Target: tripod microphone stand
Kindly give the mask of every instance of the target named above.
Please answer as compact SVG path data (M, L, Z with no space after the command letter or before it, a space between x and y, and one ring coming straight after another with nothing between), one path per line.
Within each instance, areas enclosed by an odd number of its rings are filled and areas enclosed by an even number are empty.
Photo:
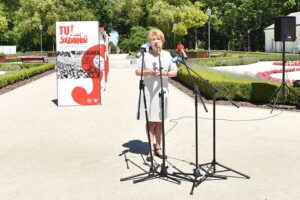
M282 82L280 86L280 87L277 88L273 94L270 99L270 104L274 99L273 107L272 105L271 113L272 113L280 95L280 90L281 92L281 97L283 101L284 106L285 105L286 97L286 92L285 94L286 88L290 91L295 95L298 96L293 89L292 89L286 84L285 75L285 41L282 41L283 46L282 59ZM275 97L276 95L276 99Z
M172 176L172 175L168 173L165 158L166 160L165 149L165 140L164 119L164 94L162 78L162 69L163 69L161 65L160 52L158 51L159 65L161 86L160 99L161 97L162 123L162 134L163 150L163 154L162 156L163 162L161 166L161 171L158 171L158 169L159 165L158 165L154 167L153 160L152 150L150 138L149 122L146 103L145 88L144 82L142 78L143 77L144 61L144 52L142 52L142 67L140 85L140 92L142 91L143 93L145 111L147 127L147 133L149 144L150 153L151 159L151 164L149 172L146 172L138 174L124 178L121 178L120 181L123 181L133 179L141 176L148 175L148 176L133 180L133 183L136 183L144 181L155 178L167 178L172 180L178 184L180 184L180 181L173 177ZM139 112L137 116L139 120ZM140 93L139 98L141 97L141 93ZM140 104L140 98L139 100L139 106Z
M163 87L163 83L162 72L163 68L161 62L160 51L161 49L159 45L157 45L158 56L159 62L159 68L160 74L159 72L160 80L160 91L159 96L161 100L161 115L162 121L161 119L162 125L162 145L163 151L162 158L161 171L159 172L159 176L162 177L170 179L174 181L178 184L182 183L181 182L175 178L174 179L175 176L171 174L169 174L167 170L168 166L166 166L166 155L165 151L166 147L165 136L165 129L164 124L165 118L164 120L165 112L165 106L164 102L165 92Z
M138 109L137 118L139 121L140 117L140 110L141 98L141 94L143 94L143 100L145 112L146 121L146 125L148 141L150 154L151 163L149 171L124 178L121 178L120 181L131 180L131 179L146 175L149 175L145 177L140 178L142 179L133 180L133 183L135 183L147 180L147 179L151 179L158 176L157 170L158 166L154 167L153 160L152 150L150 138L150 134L149 123L147 107L146 100L145 90L145 86L143 77L144 67L144 56L145 50L141 48L140 53L141 51L142 57L142 65L139 86L139 94Z
M216 177L216 173L220 172L229 171L233 172L242 176L248 179L250 178L250 177L244 174L226 166L216 161L216 93L218 93L220 94L228 100L235 106L239 109L239 105L237 104L219 90L212 84L207 80L201 76L195 71L193 69L189 68L190 70L206 83L212 88L213 106L213 158L212 162L207 163L199 165L203 170L206 170L202 167L205 166L209 166L209 167L206 171L205 177L197 182L195 184L196 187L200 184L208 177ZM216 170L216 166L218 166L223 168L226 170L218 171ZM217 176L217 178L226 178L226 176ZM212 169L212 173L211 171Z
M177 177L187 179L186 177L188 176L192 176L195 178L188 178L188 181L194 182L191 190L190 193L192 195L197 182L200 182L197 180L200 176L201 183L206 177L207 171L202 175L201 173L201 169L204 170L199 166L198 159L198 97L199 97L201 101L205 111L208 112L207 108L204 102L202 97L201 97L199 89L194 77L191 75L190 68L185 61L184 57L182 57L181 62L185 67L188 73L189 77L192 82L194 86L194 90L195 112L195 169L193 169L193 173L181 173L183 172L177 173L178 172L172 173ZM211 177L226 179L226 177L221 176L211 175ZM171 52L172 57L177 55L176 54L176 53ZM184 177L180 176L183 175Z

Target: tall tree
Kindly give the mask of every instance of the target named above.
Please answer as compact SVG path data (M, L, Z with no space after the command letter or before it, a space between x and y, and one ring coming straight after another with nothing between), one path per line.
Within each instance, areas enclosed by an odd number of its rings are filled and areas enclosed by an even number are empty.
M229 1L222 0L218 1L215 1L207 5L212 7L212 14L218 23L218 35L221 37L225 37L227 41L227 46L235 50L247 50L247 44L249 37L255 38L257 34L260 34L260 38L262 38L263 30L272 20L274 16L277 16L279 12L278 7L274 6L274 1L270 0L235 0ZM215 23L214 19L212 28L215 28ZM257 40L252 39L253 42Z
M17 12L15 24L15 30L18 34L18 39L20 47L24 50L32 49L33 48L38 49L40 42L40 32L42 32L44 40L43 43L46 48L49 49L54 46L55 24L56 21L65 21L95 20L95 18L91 11L86 6L86 2L83 0L20 0L20 7ZM40 26L42 26L42 31L40 30Z
M102 1L96 0L87 0L86 2L87 6L92 12L99 22L99 25L102 26L109 32L111 31L113 19L114 18L113 7L113 0L100 0Z

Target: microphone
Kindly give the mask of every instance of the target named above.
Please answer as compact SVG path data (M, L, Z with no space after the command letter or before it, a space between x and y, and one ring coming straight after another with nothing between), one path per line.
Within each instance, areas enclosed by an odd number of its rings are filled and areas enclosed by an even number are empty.
M170 50L170 53L172 58L172 62L175 63L176 63L177 67L181 70L182 70L181 67L181 65L182 59L178 57L175 50Z
M157 49L158 54L160 54L161 48L158 42L156 42L155 45Z
M151 46L149 42L147 42L141 46L139 51L136 55L136 58L141 58L139 57L143 54L142 53L150 51L149 50L150 46Z
M184 50L184 46L180 43L177 47L177 50L180 51L181 54L184 59L187 60L188 58Z
M186 61L188 58L184 50L185 49L180 49L180 52L182 56Z

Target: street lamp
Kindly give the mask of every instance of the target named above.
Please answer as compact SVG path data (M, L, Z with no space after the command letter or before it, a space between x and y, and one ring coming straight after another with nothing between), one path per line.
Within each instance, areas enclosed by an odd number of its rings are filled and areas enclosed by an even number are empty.
M40 49L41 53L40 53L42 57L42 33L43 27L40 23L39 27L40 31Z
M208 56L210 59L210 23L211 9L209 8L207 8L206 12L208 16Z
M250 51L250 30L246 31L248 32L248 51Z

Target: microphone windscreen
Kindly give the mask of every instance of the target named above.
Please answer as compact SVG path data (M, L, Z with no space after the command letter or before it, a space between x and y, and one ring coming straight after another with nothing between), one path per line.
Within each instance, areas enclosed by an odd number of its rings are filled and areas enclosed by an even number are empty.
M170 54L172 57L173 58L177 57L177 55L176 51L172 49L171 51L170 49Z
M149 42L147 42L140 47L146 49L146 52L148 52L151 45Z

